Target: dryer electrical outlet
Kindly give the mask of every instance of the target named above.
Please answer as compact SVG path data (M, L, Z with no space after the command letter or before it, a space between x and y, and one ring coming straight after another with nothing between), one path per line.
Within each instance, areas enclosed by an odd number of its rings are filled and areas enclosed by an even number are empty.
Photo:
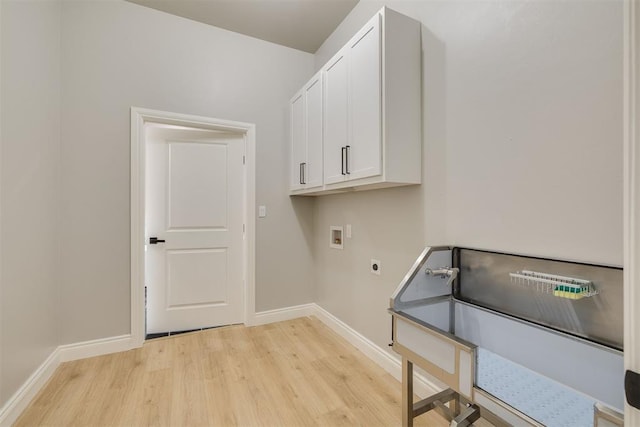
M380 260L372 259L371 258L370 265L370 271L372 274L379 275L381 274L381 264Z

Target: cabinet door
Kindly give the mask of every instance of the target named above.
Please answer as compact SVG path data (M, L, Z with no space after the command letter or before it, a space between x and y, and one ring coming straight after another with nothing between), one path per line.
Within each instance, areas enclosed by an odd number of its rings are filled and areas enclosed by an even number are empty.
M347 60L344 49L336 55L324 68L324 92L325 96L324 121L324 178L325 184L345 181L344 157L348 140L348 69Z
M304 92L306 133L306 161L303 169L305 188L313 188L323 185L323 172L322 168L323 160L323 154L322 89L322 78L320 72L305 86Z
M291 148L291 168L290 189L294 190L303 188L301 172L302 165L305 161L306 155L305 126L304 119L304 111L303 92L301 91L293 97L290 103L290 126Z
M350 147L348 151L348 167L349 179L363 178L378 175L382 173L381 138L381 44L380 17L378 13L348 45L349 71L349 101Z

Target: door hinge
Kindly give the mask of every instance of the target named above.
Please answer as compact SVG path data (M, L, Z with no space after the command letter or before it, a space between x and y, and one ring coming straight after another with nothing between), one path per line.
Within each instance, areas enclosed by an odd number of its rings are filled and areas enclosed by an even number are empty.
M245 233L245 224L243 224L243 233Z
M247 164L246 163L246 158L243 154L243 159L242 157L243 161L243 165Z

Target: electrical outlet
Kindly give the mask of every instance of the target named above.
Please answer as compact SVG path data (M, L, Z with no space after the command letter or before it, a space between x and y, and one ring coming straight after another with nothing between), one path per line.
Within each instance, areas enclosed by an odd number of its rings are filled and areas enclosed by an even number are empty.
M370 271L372 274L379 275L381 274L381 263L379 260L371 259L370 264Z

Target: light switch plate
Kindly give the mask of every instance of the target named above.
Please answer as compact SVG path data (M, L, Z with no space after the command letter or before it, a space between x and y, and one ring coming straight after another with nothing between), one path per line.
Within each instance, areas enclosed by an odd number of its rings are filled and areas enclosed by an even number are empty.
M262 218L266 217L266 206L260 204L258 212L258 217Z

